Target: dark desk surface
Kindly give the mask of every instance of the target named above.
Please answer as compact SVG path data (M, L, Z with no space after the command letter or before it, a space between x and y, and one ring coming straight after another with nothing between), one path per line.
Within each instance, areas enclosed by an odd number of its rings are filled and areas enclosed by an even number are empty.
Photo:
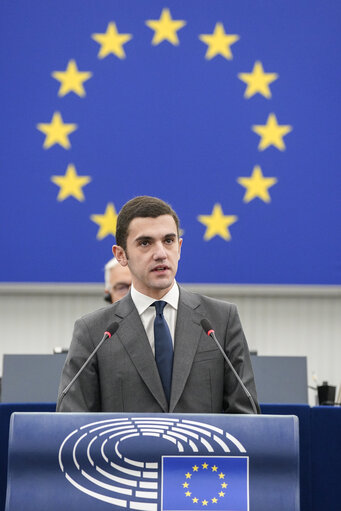
M2 402L41 402L56 401L61 372L64 364L66 354L50 355L4 355L2 394ZM254 371L259 403L291 403L308 404L307 383L307 362L306 357L253 356L251 358Z
M3 362L2 395L0 400L4 403L13 403L18 402L22 403L45 402L55 402L57 398L59 383L62 370L65 360L67 354L40 354L38 355L33 354L29 355L4 355Z

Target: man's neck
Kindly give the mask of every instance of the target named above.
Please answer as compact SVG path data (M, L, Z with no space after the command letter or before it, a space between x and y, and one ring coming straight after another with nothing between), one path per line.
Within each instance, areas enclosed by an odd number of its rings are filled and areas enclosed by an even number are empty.
M140 290L135 286L133 282L132 286L135 290L143 295L153 299L156 300L161 300L173 287L175 283L175 278L172 284L172 285L165 289L159 289L151 290L147 293Z

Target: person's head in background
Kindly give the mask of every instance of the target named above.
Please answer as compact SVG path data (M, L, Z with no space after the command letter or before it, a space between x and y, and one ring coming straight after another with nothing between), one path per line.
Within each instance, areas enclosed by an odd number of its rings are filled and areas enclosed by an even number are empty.
M128 267L122 267L114 257L105 265L105 295L104 299L109 303L113 303L119 300L127 294L130 288L131 284L131 275L130 271Z

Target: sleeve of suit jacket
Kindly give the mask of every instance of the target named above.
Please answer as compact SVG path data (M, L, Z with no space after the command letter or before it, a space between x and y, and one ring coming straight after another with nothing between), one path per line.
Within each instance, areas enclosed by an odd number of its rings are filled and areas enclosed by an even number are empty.
M254 378L248 347L236 306L231 304L230 312L224 339L224 349L230 361L254 400L258 413L260 413L260 409L258 404ZM229 413L253 413L251 404L240 384L226 363L225 371L224 392L224 412Z
M70 347L63 370L58 395L56 412L101 412L100 388L98 380L97 357L95 356L87 366L79 377L71 387L66 395L61 399L63 391L95 348L96 346L90 333L85 319L78 319L75 324L73 335Z

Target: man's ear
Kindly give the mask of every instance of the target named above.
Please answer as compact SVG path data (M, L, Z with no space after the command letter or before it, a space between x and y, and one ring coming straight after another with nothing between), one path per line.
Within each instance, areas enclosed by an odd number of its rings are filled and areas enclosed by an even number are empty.
M128 262L127 259L126 254L123 248L117 245L114 245L112 248L113 253L115 257L121 266L127 266Z
M181 238L179 238L179 245L178 256L178 260L180 260L181 253L181 249L183 241L183 239Z

